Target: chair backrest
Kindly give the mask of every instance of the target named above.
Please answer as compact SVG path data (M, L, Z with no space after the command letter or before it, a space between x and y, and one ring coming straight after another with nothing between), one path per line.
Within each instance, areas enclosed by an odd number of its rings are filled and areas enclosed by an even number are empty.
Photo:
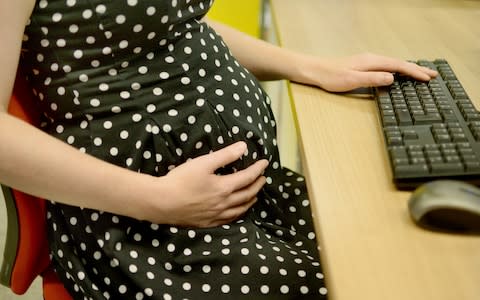
M7 234L3 261L1 269L0 279L1 283L7 286L16 294L24 294L38 275L43 277L43 285L44 299L71 299L53 271L50 262L46 230L46 205L45 200L29 195L2 185L7 211ZM31 124L38 125L38 119L34 112L32 94L23 76L17 75L13 94L9 104L9 113Z

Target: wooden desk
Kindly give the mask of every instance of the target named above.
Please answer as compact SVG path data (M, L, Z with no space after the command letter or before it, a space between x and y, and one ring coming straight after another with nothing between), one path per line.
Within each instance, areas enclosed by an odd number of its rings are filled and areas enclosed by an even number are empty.
M410 193L397 191L393 185L375 105L372 100L329 94L318 89L292 84L291 91L302 148L302 159L308 183L328 286L332 299L341 300L366 299L475 300L480 299L480 237L429 232L415 226L408 216L407 203ZM348 55L366 51L408 59L427 59L444 58L448 60L478 109L480 102L480 1L444 0L440 1L428 0L355 0L270 0L281 46L321 56Z

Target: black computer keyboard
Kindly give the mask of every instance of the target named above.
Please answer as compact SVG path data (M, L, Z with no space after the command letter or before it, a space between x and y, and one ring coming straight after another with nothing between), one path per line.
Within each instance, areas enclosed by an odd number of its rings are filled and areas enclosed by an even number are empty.
M480 184L480 113L476 109L447 61L442 59L438 59L434 61L426 61L422 60L415 63L439 71L439 76L429 82L421 82L405 76L395 75L395 82L390 86L376 89L375 96L378 106L380 119L383 129L385 144L389 157L394 182L397 188L403 189L414 188L426 181L449 178Z

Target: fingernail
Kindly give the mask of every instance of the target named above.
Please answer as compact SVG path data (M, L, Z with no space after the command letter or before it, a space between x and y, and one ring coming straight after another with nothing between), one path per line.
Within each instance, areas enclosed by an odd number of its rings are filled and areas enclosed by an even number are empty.
M393 82L393 78L394 79L392 74L384 74L383 78L385 83L388 84L389 84Z

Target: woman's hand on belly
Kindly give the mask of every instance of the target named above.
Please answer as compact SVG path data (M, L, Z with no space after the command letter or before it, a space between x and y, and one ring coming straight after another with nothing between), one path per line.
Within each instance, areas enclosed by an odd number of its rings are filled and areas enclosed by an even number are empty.
M265 160L260 160L243 170L227 175L215 175L216 170L237 160L244 154L246 147L245 142L238 142L215 152L192 159L170 171L166 176L160 178L162 182L162 199L153 205L161 206L157 211L162 211L161 219L170 224L182 226L205 227L213 227L228 223L233 221L245 213L256 201L256 196L265 183L265 179L262 175L269 162ZM147 219L155 219L154 215Z

